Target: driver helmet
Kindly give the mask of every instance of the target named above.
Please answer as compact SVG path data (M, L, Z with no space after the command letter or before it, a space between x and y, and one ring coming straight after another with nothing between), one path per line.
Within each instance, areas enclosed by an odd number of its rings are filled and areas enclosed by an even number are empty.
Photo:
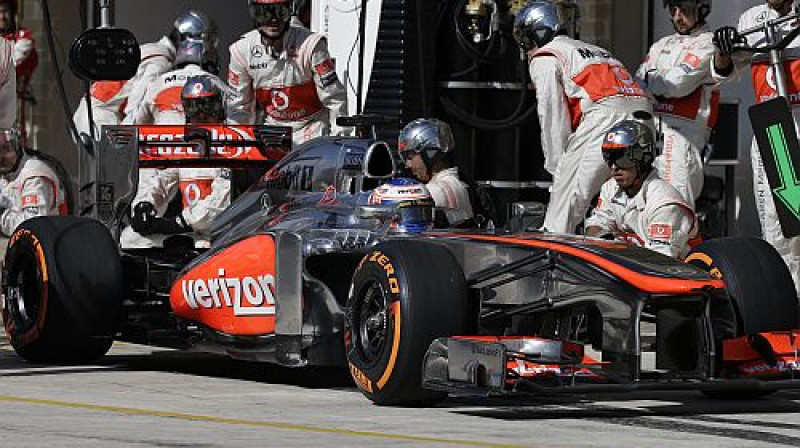
M267 24L269 22L276 20L281 23L288 23L293 13L296 5L292 0L248 0L248 7L251 17L255 22L257 27Z
M0 174L7 174L15 171L18 167L24 153L22 146L19 132L15 129L11 128L0 129Z
M225 119L225 115L224 96L219 84L221 81L216 80L213 75L200 75L190 76L186 81L181 92L181 99L187 123L222 123Z
M603 159L610 168L614 165L625 170L636 166L638 178L650 172L655 158L655 139L653 130L642 121L628 119L620 122L611 127L606 133L602 146Z
M452 151L455 146L455 142L452 131L449 125L443 121L433 118L424 118L415 120L406 125L401 132L398 138L398 149L401 156L404 160L416 154L420 154L426 165L430 168L431 163L436 157L440 157Z
M425 185L414 179L404 178L395 178L375 189L369 199L370 205L395 205L397 214L390 227L394 231L409 233L417 233L432 229L434 222L435 203Z
M532 1L515 16L513 28L513 35L516 42L526 52L535 46L540 48L553 40L556 35L566 33L570 26L570 18L567 13L567 9L549 1ZM577 17L577 13L573 13L572 17Z
M663 7L669 10L670 17L674 16L674 7L681 7L685 8L693 13L697 24L704 24L707 17L711 13L712 0L663 0Z
M218 73L218 28L214 21L204 13L197 11L190 11L179 16L175 21L174 32L177 37L177 46L175 64L178 68L189 64L197 64L211 72Z

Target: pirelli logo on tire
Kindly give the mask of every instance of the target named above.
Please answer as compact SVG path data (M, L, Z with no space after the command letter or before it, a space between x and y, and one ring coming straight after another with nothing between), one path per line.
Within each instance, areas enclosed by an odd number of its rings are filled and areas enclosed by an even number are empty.
M384 272L387 278L389 288L392 294L400 294L400 286L397 278L395 269L388 256L386 256L382 251L374 251L361 261L367 260L366 261L377 264Z
M373 393L372 382L366 374L353 364L354 363L349 362L348 364L351 375L358 387L365 391L369 393Z

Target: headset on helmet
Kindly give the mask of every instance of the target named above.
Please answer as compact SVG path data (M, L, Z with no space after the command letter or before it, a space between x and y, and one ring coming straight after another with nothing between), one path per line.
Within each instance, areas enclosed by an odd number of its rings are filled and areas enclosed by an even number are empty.
M181 93L181 98L187 123L222 123L225 119L224 94L219 81L214 77L210 75L196 75L188 78L185 83Z
M437 119L417 119L407 124L400 133L398 140L398 148L401 155L404 159L413 154L420 154L428 167L430 168L430 163L436 158L448 153L454 149L455 145L455 141L450 126L446 123Z
M694 7L696 11L696 19L698 24L704 24L707 17L710 14L712 5L712 0L663 0L663 7L666 8L673 6L687 6Z
M412 233L430 230L433 226L434 221L435 203L425 185L413 179L403 178L394 178L374 190L369 199L369 203L373 205L393 205L397 213L396 217L391 224L391 229L396 231Z
M555 36L561 33L566 33L571 20L566 14L565 9L554 3L547 1L532 1L515 16L513 30L513 36L520 47L525 51L530 50L534 46L541 47L553 40Z
M623 169L637 167L637 176L646 175L652 167L656 155L654 131L642 121L632 120L623 120L610 128L606 133L602 146L603 159L610 166L614 165Z

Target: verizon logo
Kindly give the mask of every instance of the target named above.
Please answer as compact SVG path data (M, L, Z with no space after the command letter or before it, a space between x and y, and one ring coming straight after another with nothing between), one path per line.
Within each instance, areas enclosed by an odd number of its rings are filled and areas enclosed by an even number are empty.
M203 308L210 309L217 308L232 307L235 316L259 316L275 314L275 298L274 294L275 284L274 276L269 274L257 276L233 277L225 277L225 269L219 269L217 278L189 280L181 280L181 286L184 299L191 309Z

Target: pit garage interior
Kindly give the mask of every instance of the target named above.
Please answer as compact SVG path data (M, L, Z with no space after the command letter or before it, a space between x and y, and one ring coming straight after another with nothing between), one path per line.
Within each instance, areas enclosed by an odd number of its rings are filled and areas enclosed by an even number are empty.
M521 68L518 49L511 47L511 39L484 47L469 47L455 31L454 12L466 6L466 0L368 0L365 50L364 111L395 116L400 124L428 114L450 121L454 128L458 144L456 161L464 178L472 182L489 181L502 202L541 198L548 179L543 168L535 113L526 113L533 103L531 92L520 92ZM84 20L91 21L91 11L80 14L87 2L80 0L49 1L55 41L58 69L49 55L41 6L39 0L21 0L21 23L35 33L41 63L31 85L36 104L29 104L31 146L59 157L73 176L77 175L76 152L66 131L66 120L56 84L57 68L65 85L70 109L74 111L86 85L68 69L67 56L71 40L80 33ZM746 112L753 100L751 82L746 75L739 82L724 86L720 126L727 130L719 135L707 173L727 181L724 222L727 235L760 234L752 196L749 150L752 133ZM673 31L661 0L579 0L581 39L607 47L630 68L635 70L653 41ZM226 76L228 45L251 27L245 0L222 2L215 0L116 0L115 25L130 29L141 43L155 41L168 32L173 18L181 11L197 9L207 13L219 23L222 76ZM311 0L311 28L327 34L338 71L349 92L351 112L356 110L358 71L358 16L362 0ZM709 19L710 29L734 23L742 11L761 2L757 0L728 0L715 3ZM519 8L523 0L497 0L501 10ZM391 141L397 129L383 129L379 135Z

